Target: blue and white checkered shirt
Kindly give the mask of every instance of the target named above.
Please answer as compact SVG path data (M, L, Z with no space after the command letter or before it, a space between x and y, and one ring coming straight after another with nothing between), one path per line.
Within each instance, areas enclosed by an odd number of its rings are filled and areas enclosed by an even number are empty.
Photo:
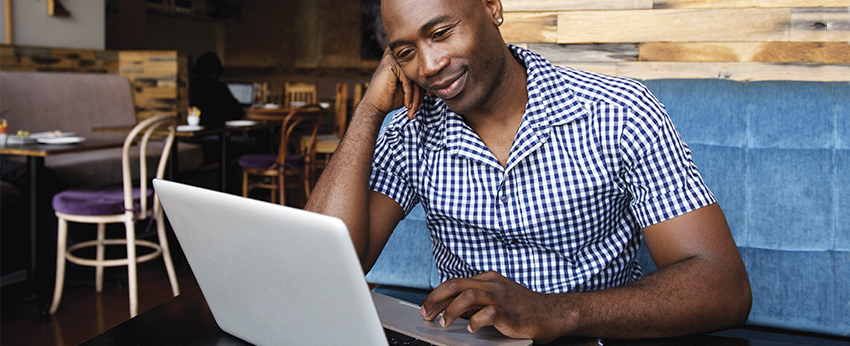
M640 229L710 204L716 201L692 162L689 148L683 143L661 104L639 82L554 66L537 54L509 45L516 58L527 66L529 100L505 168L501 165L463 118L449 109L440 99L427 97L415 120L406 119L406 109L397 113L378 141L371 178L371 189L391 197L408 212L418 203L423 204L432 238L436 263L442 281L457 277L469 277L491 269L535 291L551 293L594 290L627 285L641 277L641 268L634 260L640 244Z

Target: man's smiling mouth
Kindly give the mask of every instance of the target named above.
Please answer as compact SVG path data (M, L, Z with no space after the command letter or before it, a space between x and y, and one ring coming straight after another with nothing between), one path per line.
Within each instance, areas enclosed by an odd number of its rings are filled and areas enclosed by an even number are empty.
M467 80L467 72L465 72L456 79L447 85L443 86L439 85L431 89L433 94L438 97L444 100L452 99L462 92Z

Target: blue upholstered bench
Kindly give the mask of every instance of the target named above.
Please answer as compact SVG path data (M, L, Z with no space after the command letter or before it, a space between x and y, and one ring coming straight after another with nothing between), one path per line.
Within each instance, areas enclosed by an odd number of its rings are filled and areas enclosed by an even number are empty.
M753 305L747 324L751 325L850 337L850 83L781 81L742 82L704 79L664 80L648 80L643 82L665 106L684 140L691 148L694 160L724 211L747 268L753 292ZM396 229L366 280L382 285L375 289L416 298L438 285L439 280L431 251L431 241L422 209L418 206ZM647 274L656 268L643 247L639 259Z

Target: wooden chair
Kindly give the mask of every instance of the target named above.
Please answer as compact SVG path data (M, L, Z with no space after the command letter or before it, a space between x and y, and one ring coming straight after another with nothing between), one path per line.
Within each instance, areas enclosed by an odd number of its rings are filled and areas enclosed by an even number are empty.
M340 82L336 84L335 92L334 119L333 134L340 138L342 138L347 126L348 108L348 83Z
M348 106L348 83L340 82L336 84L333 133L318 135L316 139L315 149L316 155L316 165L315 176L310 178L313 182L317 181L319 172L326 166L331 156L338 146L347 126ZM309 138L304 138L301 143L302 147L309 145Z
M172 262L166 234L162 208L148 178L147 159L148 142L154 131L160 131L167 127L167 133L154 177L162 179L174 139L177 120L174 116L162 115L146 119L135 126L127 136L124 143L122 157L123 186L93 189L71 189L56 194L53 199L53 207L58 218L57 263L55 289L50 313L54 314L57 310L61 300L64 283L65 267L66 260L82 266L91 266L96 268L96 292L101 293L103 284L103 267L127 266L128 272L130 311L131 317L138 314L138 290L136 264L162 256L171 285L173 296L179 295L179 288ZM68 221L74 222L97 224L97 239L83 242L67 247ZM136 239L135 224L138 220L155 219L159 243ZM126 235L124 239L105 239L105 227L107 223L124 223ZM109 245L126 245L126 258L105 259L105 248ZM138 139L139 163L136 174L131 169L131 158L130 149ZM95 259L79 257L73 253L80 249L96 247ZM136 254L136 245L154 249L150 253L140 256ZM133 175L139 177L134 182Z
M301 107L299 106L292 106L292 102L303 102L302 106L305 105L318 104L317 93L317 85L314 83L305 83L301 82L297 83L292 83L286 82L284 89L284 108L291 109Z
M315 175L315 154L316 138L325 112L319 105L308 105L292 111L285 119L281 125L281 132L280 145L277 154L247 154L240 157L238 162L243 171L243 196L248 197L249 187L263 188L271 190L270 202L286 205L286 189L298 187L304 191L306 200L314 183L311 178ZM297 137L302 134L295 130L305 130L309 138L307 146L302 148ZM254 181L253 177L260 178ZM292 151L290 147L297 148Z
M361 84L355 84L354 86L353 95L352 110L354 110L362 99L365 93L369 83L363 83Z

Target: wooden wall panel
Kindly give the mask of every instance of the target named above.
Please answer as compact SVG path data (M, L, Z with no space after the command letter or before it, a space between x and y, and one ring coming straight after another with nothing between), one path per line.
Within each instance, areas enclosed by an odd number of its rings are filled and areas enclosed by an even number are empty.
M670 61L693 62L764 62L850 64L850 44L842 42L740 42L668 43L658 43L653 42L640 45L639 52L640 61Z
M557 65L571 66L596 72L638 78L723 78L743 80L833 80L850 81L850 0L654 0L651 4L638 0L618 1L604 0L504 0L505 18L502 32L507 42L519 45L538 52Z
M54 72L99 73L118 73L118 55L116 51L107 51L76 49L70 49L1 45L0 50L0 69L5 71Z
M751 7L774 8L813 7L845 7L850 6L850 0L814 0L810 1L804 0L711 0L656 0L654 3L654 8L659 9L688 8L746 8Z
M791 15L791 22L790 41L850 41L850 13L847 8L839 8L819 9L806 8L802 9L793 9Z
M634 61L638 60L639 49L637 44L624 43L596 44L552 44L530 43L527 48L540 54L549 60L553 63L574 62L603 62Z
M791 11L787 9L771 9L749 8L745 9L668 10L634 11L583 11L561 12L558 17L558 43L625 42L657 42L661 41L680 42L723 41L786 41L788 37L788 24L791 19Z
M120 51L119 55L120 67L119 73L129 79L133 87L137 119L142 120L155 115L166 114L177 116L183 120L188 112L188 54L175 51Z
M629 9L649 9L653 8L653 0L572 0L568 1L560 0L502 0L503 9L507 12L530 11L554 11L577 10Z
M653 62L618 62L617 75L630 78L643 79L686 78L709 78L726 79L742 81L767 80L834 81L845 81L850 80L850 65L808 64L789 64L736 62L724 63Z
M555 12L515 12L504 14L504 24L499 28L506 42L543 43L553 43L557 42L558 36L558 14Z
M69 49L0 45L0 70L7 71L90 73L121 74L129 79L133 88L137 119L141 120L157 114L173 114L185 118L188 111L188 91L189 79L188 56L184 53L173 51L124 51Z

